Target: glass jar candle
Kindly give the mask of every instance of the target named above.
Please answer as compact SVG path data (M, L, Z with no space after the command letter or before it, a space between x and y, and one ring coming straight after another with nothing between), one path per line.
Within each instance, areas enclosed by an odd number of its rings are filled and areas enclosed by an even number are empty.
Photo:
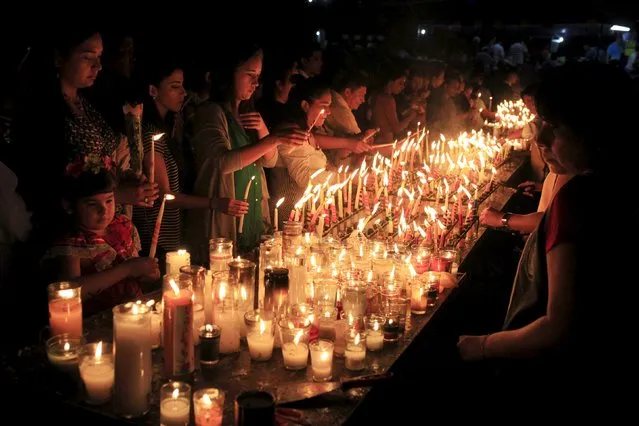
M303 221L283 221L282 240L282 249L284 254L291 247L297 247L303 244L303 240L302 236L303 226Z
M333 350L334 346L332 341L323 339L318 339L310 343L311 366L313 381L322 382L330 380L332 376Z
M271 359L274 345L274 330L275 328L271 320L267 321L263 319L260 319L256 327L248 331L247 336L247 340L250 356L253 361L267 361Z
M195 367L194 362L193 318L194 320L193 299L192 280L190 274L174 274L164 276L163 297L163 334L164 356L164 373L166 378L173 378L187 375L193 372Z
M190 419L191 391L191 387L186 383L176 381L164 384L161 388L160 395L160 422L162 426L188 426Z
M321 306L335 306L337 297L337 293L339 285L339 281L337 279L329 278L326 278L315 281L315 304Z
M446 250L441 250L436 254L432 256L431 261L431 270L439 272L445 272L452 273L452 265L455 260L457 255L457 251L453 249L444 249Z
M110 400L114 381L114 365L112 351L112 345L107 343L99 342L82 346L80 353L80 359L79 370L86 392L86 402L92 405L100 405L104 404Z
M46 349L49 362L57 368L65 372L70 373L76 372L79 364L79 353L82 346L86 343L83 337L67 334L59 334L48 339L46 343Z
M436 303L439 295L440 279L441 277L439 272L429 271L420 278L424 284L427 296L427 303L428 307L433 307Z
M356 333L353 335L348 336L345 351L345 369L353 371L360 371L365 368L366 346L366 336L360 333Z
M282 318L279 322L282 346L282 352L285 368L289 370L300 370L306 368L308 361L308 357L309 351L308 344L310 333L310 323L296 323L288 318Z
M282 248L281 243L272 238L265 241L260 244L259 255L258 286L258 305L263 302L265 297L264 278L266 270L282 266L283 259L282 254Z
M358 281L352 280L350 281L346 281L342 286L341 297L343 309L346 315L350 314L356 317L363 317L367 311L367 283L363 281Z
M220 329L217 325L207 324L200 328L199 332L200 344L199 348L200 352L200 364L205 367L210 367L216 365L219 361L220 336L221 334Z
M366 346L369 351L378 351L383 348L384 336L383 327L386 321L383 315L374 314L367 317L366 330Z
M296 247L291 247L285 251L284 259L284 263L289 272L289 284L288 295L289 303L301 303L306 301L306 293L305 289L308 279L307 267L306 263L307 253L305 248L301 245Z
M182 249L175 251L170 251L166 253L166 274L175 274L179 273L182 267L190 264L191 260L190 258L190 254L186 249Z
M194 412L195 426L222 426L225 397L225 392L216 388L204 388L195 391L193 395Z
M210 270L214 272L221 272L228 271L228 264L231 262L233 254L233 241L227 238L214 238L209 241L209 250Z
M71 282L58 282L50 284L47 288L48 295L49 321L52 336L63 334L73 335L79 337L83 336L82 313L81 288L79 284Z

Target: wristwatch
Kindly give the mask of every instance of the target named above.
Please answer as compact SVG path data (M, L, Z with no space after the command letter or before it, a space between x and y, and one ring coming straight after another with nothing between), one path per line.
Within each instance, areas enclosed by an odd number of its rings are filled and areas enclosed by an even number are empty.
M508 223L508 222L512 215L512 213L506 212L501 219L501 222L502 226L508 229L510 229Z

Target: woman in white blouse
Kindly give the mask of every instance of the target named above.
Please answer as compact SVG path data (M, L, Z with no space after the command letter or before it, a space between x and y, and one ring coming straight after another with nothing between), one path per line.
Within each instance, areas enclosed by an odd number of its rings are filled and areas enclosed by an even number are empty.
M270 202L272 211L274 205L281 197L285 197L285 201L279 208L281 212L279 225L281 230L282 221L287 220L288 214L294 207L295 203L301 198L309 183L311 176L318 170L327 168L327 158L311 131L307 143L300 145L279 145L277 163L269 173L268 183L271 196ZM330 106L332 97L330 87L316 79L309 79L298 83L289 95L287 116L284 122L280 125L280 129L287 129L294 128L312 131L311 127L321 127L330 112ZM313 184L323 183L329 174L326 170L313 178Z

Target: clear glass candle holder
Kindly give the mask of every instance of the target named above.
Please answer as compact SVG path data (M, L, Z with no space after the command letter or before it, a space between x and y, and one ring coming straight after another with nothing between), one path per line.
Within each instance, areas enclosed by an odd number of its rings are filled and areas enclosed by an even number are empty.
M366 327L366 346L369 351L378 351L383 348L384 338L384 333L383 329L386 319L384 315L373 314L367 318Z
M210 270L214 272L224 272L228 271L228 265L231 261L233 256L233 241L226 238L214 238L209 241L209 250Z
M194 413L195 425L197 426L222 426L225 397L225 392L216 388L205 388L197 390L193 394Z
M182 382L175 381L164 384L161 388L160 395L160 422L162 426L188 426L190 420L191 388L189 384Z
M115 375L112 344L99 342L82 346L80 350L79 372L84 384L86 392L86 402L92 405L101 405L110 401L114 382L114 373Z
M426 289L427 299L427 303L428 307L434 307L436 303L439 296L439 291L441 275L439 272L430 271L423 274L420 280L424 283L424 288Z
M266 361L271 359L274 345L274 334L275 328L272 320L259 319L256 326L247 332L247 340L250 356L253 361Z
M412 280L410 286L410 308L412 314L421 315L425 314L428 308L428 284L419 280Z
M83 337L67 334L60 334L47 339L46 346L47 356L50 363L60 370L70 373L76 372L79 364L79 355L81 347L86 343Z
M452 266L457 256L457 251L453 249L445 249L440 251L436 254L431 257L431 271L444 272L452 273Z
M283 356L285 368L291 370L298 370L306 368L308 361L308 356L309 350L308 345L310 334L310 323L296 323L289 318L281 318L279 324Z
M49 321L52 336L63 334L74 335L78 337L83 336L81 287L79 284L65 281L52 283L47 288L48 295Z
M342 306L346 315L351 314L356 317L363 317L367 312L367 290L368 286L365 281L357 281L354 280L343 283L341 293Z
M366 348L366 334L357 333L353 336L352 334L347 337L345 352L345 368L352 371L360 371L365 368Z
M315 304L322 306L335 306L337 296L337 292L339 287L339 282L337 279L329 278L323 278L325 279L320 279L315 282Z
M323 339L318 339L310 343L311 367L313 380L318 382L329 381L332 377L332 373L333 353L334 345L332 341Z

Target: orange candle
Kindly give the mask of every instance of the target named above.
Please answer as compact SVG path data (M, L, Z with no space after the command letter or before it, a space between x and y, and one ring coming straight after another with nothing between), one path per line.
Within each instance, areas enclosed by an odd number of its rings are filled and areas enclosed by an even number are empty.
M193 313L192 284L190 276L186 274L165 275L165 284L163 292L163 314L164 373L166 377L173 378L186 375L194 371Z
M67 334L77 337L82 337L83 333L82 318L81 287L79 284L68 282L58 282L48 285L50 327L52 336L63 334Z

